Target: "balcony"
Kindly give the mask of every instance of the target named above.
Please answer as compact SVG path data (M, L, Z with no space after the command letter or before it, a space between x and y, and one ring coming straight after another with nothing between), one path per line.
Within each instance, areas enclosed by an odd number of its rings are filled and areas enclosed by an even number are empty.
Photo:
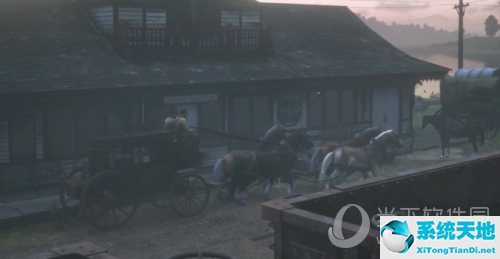
M152 29L122 27L119 37L119 44L125 50L140 49L144 49L145 45L149 49L153 48L164 49L241 49L270 51L273 47L273 40L272 27L270 26L264 29L251 29L233 28L230 24L226 27L210 29L202 28L196 28L182 29L178 27L170 28L160 28Z

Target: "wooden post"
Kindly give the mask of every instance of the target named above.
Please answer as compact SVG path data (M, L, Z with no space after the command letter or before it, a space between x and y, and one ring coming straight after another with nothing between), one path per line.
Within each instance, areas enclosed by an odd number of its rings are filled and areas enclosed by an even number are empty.
M454 9L456 9L459 16L458 41L458 69L464 68L463 67L463 35L464 31L463 24L463 19L465 12L465 8L470 5L469 4L468 2L465 6L463 3L463 0L459 0L459 5L454 7Z
M273 48L273 29L272 25L268 25L267 27L266 36L266 48L271 49Z
M130 47L130 30L128 24L124 24L121 29L121 42L124 47Z
M178 24L177 23L174 27L173 34L173 41L174 47L180 47L181 45L181 37L180 28Z
M148 45L146 40L147 40L146 36L147 30L147 21L146 17L147 15L146 8L144 5L142 8L142 22L141 39L141 45L142 47L146 47Z
M234 47L234 31L231 23L227 25L226 36L226 46L230 48Z
M113 28L114 42L115 44L119 43L121 34L120 30L119 21L119 9L117 4L114 0L113 3Z
M190 47L193 48L198 48L199 46L199 32L195 25L191 31L190 44L189 48Z

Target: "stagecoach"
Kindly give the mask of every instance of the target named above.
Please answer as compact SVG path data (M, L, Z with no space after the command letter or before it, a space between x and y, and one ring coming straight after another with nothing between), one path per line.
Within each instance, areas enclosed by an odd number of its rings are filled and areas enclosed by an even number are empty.
M161 130L155 131L133 133L110 137L104 137L92 139L88 147L88 166L82 166L68 175L61 181L60 194L61 205L67 214L71 214L75 208L96 227L103 228L117 227L126 223L131 219L139 205L145 202L149 202L155 206L161 208L170 207L181 216L187 217L196 215L203 211L209 200L210 193L206 181L200 176L194 173L197 167L201 165L203 155L193 140L176 138L172 132Z
M481 124L485 131L485 137L488 139L496 138L500 124L500 77L482 78L475 79L446 76L441 82L440 87L441 109L437 111L435 115L441 114L446 118L450 118L459 121L476 121Z

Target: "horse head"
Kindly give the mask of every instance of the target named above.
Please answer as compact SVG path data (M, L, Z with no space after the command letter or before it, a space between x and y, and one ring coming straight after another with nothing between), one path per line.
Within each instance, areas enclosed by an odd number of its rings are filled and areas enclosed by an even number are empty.
M393 144L400 148L403 147L403 142L402 140L394 130L390 129L381 133L381 134L374 138L381 144L387 146L391 144Z
M286 141L294 148L296 148L300 146L304 147L309 150L313 148L314 144L311 139L309 135L305 132L306 131L302 129L300 130L292 133L287 137Z
M420 125L423 130L429 123L430 115L423 115L422 122L421 120L421 125Z

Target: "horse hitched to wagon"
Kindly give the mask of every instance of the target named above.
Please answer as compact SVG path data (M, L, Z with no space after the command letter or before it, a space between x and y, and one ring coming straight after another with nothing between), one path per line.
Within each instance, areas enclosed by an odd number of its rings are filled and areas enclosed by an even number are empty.
M483 145L485 139L492 139L496 137L500 126L500 77L475 79L465 78L459 78L447 76L441 81L440 90L441 108L433 115L424 115L421 124L421 128L425 128L429 124L433 125L440 135L442 151L441 158L449 157L449 142L451 138L468 138L473 147L473 155L478 154L477 140L480 139L481 145ZM447 155L445 155L445 149L447 149Z

